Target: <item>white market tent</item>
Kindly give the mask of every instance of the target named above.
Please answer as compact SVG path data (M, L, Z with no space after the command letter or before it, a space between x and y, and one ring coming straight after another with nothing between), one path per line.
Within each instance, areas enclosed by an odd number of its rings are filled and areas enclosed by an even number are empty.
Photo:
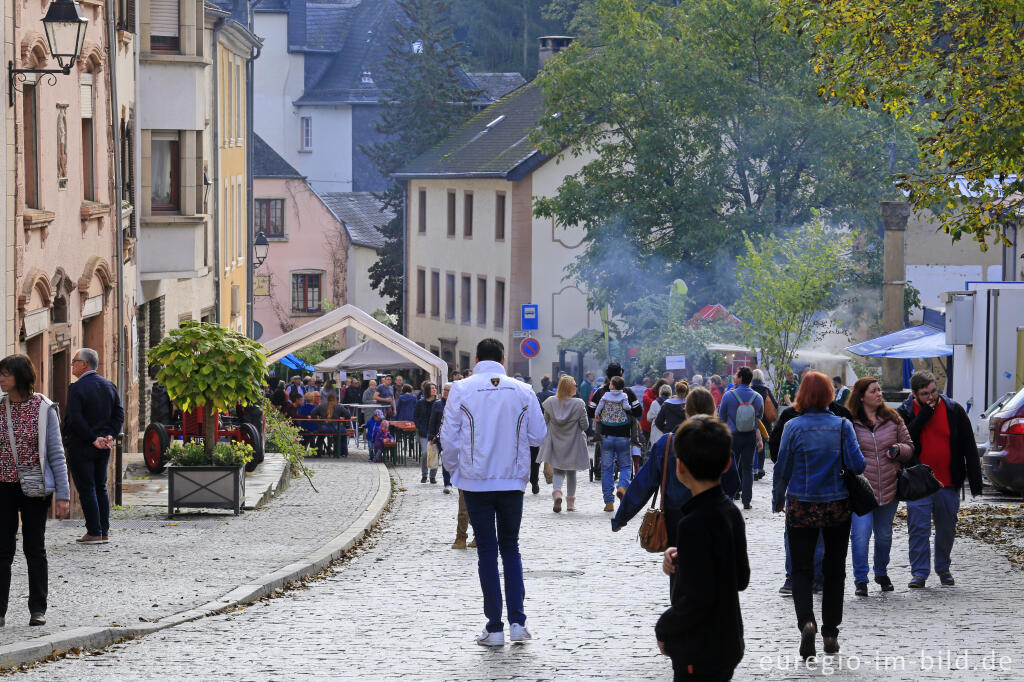
M439 386L447 379L448 369L446 362L399 333L381 323L362 310L349 303L262 344L267 350L267 363L272 363L325 337L352 328L409 361L411 365L427 372Z
M350 372L365 370L383 370L387 371L405 369L414 369L420 367L415 362L372 339L368 339L362 343L358 344L322 361L315 366L315 370L320 372L331 373L343 370Z
M850 366L851 356L806 349L798 349L794 357L794 361L800 361L815 365L823 365L842 374L845 381L855 380L856 376ZM736 353L759 356L759 350L740 345L730 344L719 344L713 343L706 346L709 351L724 353Z

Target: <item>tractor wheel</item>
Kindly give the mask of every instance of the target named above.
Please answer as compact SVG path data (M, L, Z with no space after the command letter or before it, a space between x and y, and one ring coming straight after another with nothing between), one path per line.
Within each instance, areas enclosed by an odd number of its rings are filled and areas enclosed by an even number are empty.
M164 460L164 455L169 445L170 438L165 427L159 423L151 423L146 428L143 441L143 453L145 463L151 473L156 474L162 473L165 469Z
M248 444L253 448L254 452L253 459L246 466L246 471L252 472L258 464L262 463L264 459L264 445L255 426L248 423L242 423L238 425L239 440Z

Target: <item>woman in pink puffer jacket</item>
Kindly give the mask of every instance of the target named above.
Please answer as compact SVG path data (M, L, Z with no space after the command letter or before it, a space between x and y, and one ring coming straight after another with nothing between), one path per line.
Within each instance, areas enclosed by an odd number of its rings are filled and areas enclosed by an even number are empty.
M879 505L875 510L863 516L853 515L851 529L851 550L856 596L867 596L868 568L868 544L873 532L875 537L873 570L875 582L885 591L893 591L892 583L887 574L892 538L892 526L897 507L897 476L901 465L908 463L913 455L913 444L907 428L895 410L885 404L878 380L872 377L858 379L851 392L846 406L851 413L855 432L866 463L864 474L872 485Z

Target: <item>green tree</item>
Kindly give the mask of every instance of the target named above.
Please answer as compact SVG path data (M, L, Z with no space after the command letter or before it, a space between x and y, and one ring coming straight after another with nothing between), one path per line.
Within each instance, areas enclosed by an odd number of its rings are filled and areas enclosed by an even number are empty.
M545 15L542 10L548 0L506 0L499 2L492 0L454 0L452 18L454 35L464 46L462 52L469 66L474 70L497 72L519 72L529 80L536 74L538 67L538 37L561 32L560 22Z
M813 64L821 79L820 93L826 100L861 107L877 101L897 119L909 119L915 122L919 161L916 171L899 175L897 184L909 193L915 208L932 210L955 241L968 234L985 250L988 240L1004 240L1001 222L1024 208L1024 130L1020 106L1024 98L1024 5L1018 0L871 0L781 0L780 24L787 30L812 36L815 46Z
M382 85L381 112L375 128L383 140L362 148L382 176L387 177L446 136L472 113L472 103L478 93L463 86L459 70L459 45L453 38L450 18L451 0L397 0L401 12L388 43L388 54L384 61L385 78ZM369 271L371 285L389 300L386 311L397 319L397 329L402 329L404 278L404 221L405 189L403 184L395 183L379 196L386 210L396 214L381 230L386 243Z
M745 253L737 260L736 275L742 293L735 307L735 313L742 321L743 334L747 344L761 351L761 366L777 381L789 369L798 348L805 344L819 340L836 328L837 323L826 314L841 303L840 294L849 275L851 252L856 243L853 234L826 228L820 218L782 237L770 236L757 239L745 238Z
M149 351L149 362L160 366L156 378L166 389L170 400L185 412L199 406L204 408L204 444L207 455L212 456L216 442L217 419L212 416L213 412L226 412L239 404L246 405L260 402L262 398L261 387L266 369L266 357L260 344L238 333L215 324L203 323L191 320L170 331L164 339Z
M597 0L601 48L570 47L538 74L549 111L534 139L544 152L596 156L580 171L565 178L556 196L534 202L537 215L585 228L584 251L569 274L592 292L592 304L610 304L616 315L645 293L652 278L685 278L695 303L731 302L736 292L732 276L732 261L743 248L743 234L768 234L809 221L815 208L832 220L861 228L876 222L877 200L893 191L886 181L891 119L869 110L849 110L824 104L817 95L817 80L809 64L811 41L778 29L772 0L693 0L677 8L629 0Z

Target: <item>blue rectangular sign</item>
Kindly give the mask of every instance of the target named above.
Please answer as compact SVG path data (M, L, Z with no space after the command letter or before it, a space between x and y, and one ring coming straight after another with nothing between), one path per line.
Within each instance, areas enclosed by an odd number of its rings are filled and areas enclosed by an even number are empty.
M538 306L537 304L525 304L521 306L521 330L539 330L538 322L539 324Z

